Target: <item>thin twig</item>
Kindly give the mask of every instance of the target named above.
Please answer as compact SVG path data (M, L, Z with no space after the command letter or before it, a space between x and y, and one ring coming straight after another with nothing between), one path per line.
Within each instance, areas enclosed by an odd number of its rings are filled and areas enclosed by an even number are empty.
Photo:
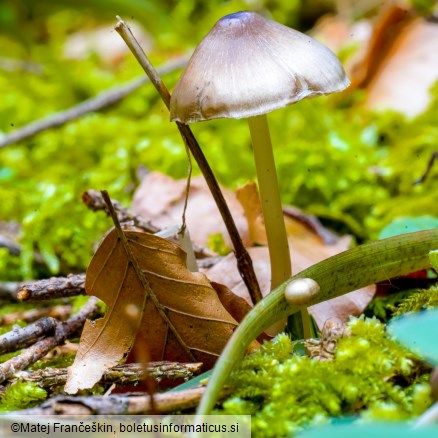
M434 163L438 158L438 151L437 151L433 153L430 158L425 171L421 177L415 180L412 184L414 185L424 183L431 171Z
M0 57L0 70L11 72L22 71L29 73L38 74L44 73L42 68L41 65L33 61L9 58L4 57Z
M66 277L53 277L48 279L38 280L21 284L17 291L17 298L22 301L38 301L51 299L68 297L85 294L85 274L71 274Z
M302 211L296 207L292 206L283 206L282 210L284 215L293 219L301 223L306 226L317 235L322 239L325 244L330 245L337 243L339 241L339 237L334 233L328 229L324 227L317 217L313 215L307 214Z
M107 205L119 238L123 245L127 256L134 269L137 276L140 280L145 292L145 299L150 298L160 316L166 324L169 329L175 337L177 341L193 362L197 360L189 348L181 337L179 333L167 315L164 308L159 301L152 289L147 278L141 269L136 258L134 256L131 250L127 237L121 227L107 191L103 190L101 193Z
M414 429L416 429L424 427L431 426L437 423L438 421L438 402L435 403L421 415L415 422L413 426Z
M236 226L224 197L209 165L197 141L189 127L181 123L177 122L177 126L184 141L190 150L196 161L206 181L223 219L233 244L239 271L247 287L254 304L263 299L258 282L253 269L252 261L241 239ZM119 20L115 28L145 71L157 90L168 109L170 108L170 93L162 81L158 73L153 66L126 24L118 17Z
M0 248L6 248L8 251L10 255L18 256L21 252L21 246L16 242L10 238L6 236L0 235Z
M156 226L149 221L145 221L141 216L137 215L123 206L120 202L112 198L111 197L111 202L116 213L119 223L132 222L134 226L143 230L149 233L155 233L160 231L160 228ZM82 195L82 201L86 207L93 211L103 211L110 215L109 210L107 204L106 204L100 191L94 190L87 190Z
M0 137L0 148L25 139L47 129L61 126L68 122L76 119L88 113L98 111L111 105L121 100L145 83L149 82L149 78L141 77L133 80L123 85L104 91L96 96L66 110L55 113L24 126L10 133ZM183 67L187 61L187 56L182 56L166 63L160 67L161 75Z
M186 213L188 205L189 196L191 184L192 170L193 170L190 152L186 143L185 144L185 149L188 161L188 171L186 183L185 195L182 216L182 224L179 233L183 239L186 230Z
M132 415L149 413L151 408L149 395L139 394L129 394L111 395L106 397L90 396L58 396L49 400L38 407L15 412L9 412L8 415L18 414L31 416L40 415L71 415L80 414L85 415L89 414L98 415ZM205 386L188 389L175 392L158 393L154 397L157 411L162 414L191 409L197 406L202 395L205 391ZM224 389L221 394L221 399L230 394L230 389Z
M91 297L78 313L74 315L64 322L57 322L54 335L43 339L28 348L21 354L1 364L0 365L0 383L14 376L17 371L25 369L46 355L49 351L58 346L63 344L67 338L71 337L79 332L82 328L86 319L92 319L99 314L98 301L96 297Z
M181 379L188 380L201 371L202 363L182 363L162 361L163 362L152 362L148 363L146 368L149 375L157 382L164 380L177 380ZM118 365L105 371L99 383L105 385L115 384L119 387L136 385L144 379L145 375L145 369L144 364L133 363ZM63 386L67 379L67 368L44 368L44 369L32 371L21 371L16 373L14 377L22 381L38 383L42 388L49 389L59 386Z
M53 334L56 327L57 321L51 317L45 317L25 327L14 326L12 330L0 336L0 354L2 354L19 350L33 344L41 337L45 335Z
M162 230L149 221L145 221L142 217L125 208L120 202L111 198L112 203L118 219L120 223L132 222L133 225L138 228L149 233L156 233ZM94 211L105 211L109 216L109 210L100 192L95 190L87 190L82 195L82 201L88 208ZM197 258L204 258L213 256L216 254L207 248L200 247L197 245L193 244L194 252ZM169 239L177 243L177 239L171 239Z
M0 316L0 325L6 325L13 324L19 321L30 323L44 317L50 317L62 320L66 319L70 315L73 307L69 304L66 305L57 305L48 307L40 308L35 308L28 310L19 311L14 313L10 313Z
M17 291L20 286L21 282L0 282L0 299L6 299L12 301L16 301L17 299Z

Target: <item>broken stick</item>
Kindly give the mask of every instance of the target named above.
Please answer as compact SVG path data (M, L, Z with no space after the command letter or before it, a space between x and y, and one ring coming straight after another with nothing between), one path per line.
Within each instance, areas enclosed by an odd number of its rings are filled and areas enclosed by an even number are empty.
M8 414L31 415L126 415L130 415L145 414L150 412L151 408L150 398L149 394L140 393L134 395L130 394L110 395L105 397L91 396L58 396L49 400L38 407L15 412L11 412ZM159 393L154 395L154 406L157 413L163 414L178 411L182 411L196 407L201 397L205 390L204 386L173 392ZM222 391L221 397L225 397L230 391L226 389Z
M98 303L99 300L95 297L91 297L78 313L74 315L64 322L57 322L54 335L43 339L30 346L21 354L1 364L0 365L0 383L14 376L17 371L25 369L46 355L51 350L57 346L62 345L66 339L78 333L83 326L86 319L92 319L97 316L99 312Z
M66 277L54 277L47 279L23 283L17 290L17 296L20 301L36 301L68 297L85 294L85 274L71 274Z
M120 202L111 198L111 203L112 203L118 219L121 224L128 222L130 222L136 227L149 233L156 233L162 230L149 221L145 221L142 217L132 212L128 209L122 206ZM82 201L88 208L94 211L105 211L109 216L109 211L107 205L106 205L100 192L95 190L87 190L82 195ZM209 249L200 247L193 243L193 247L196 258L202 259L203 258L214 256L216 254ZM171 239L169 240L176 241L175 239Z
M118 365L106 371L103 375L99 383L106 385L114 384L119 387L136 385L145 378L146 373L156 381L159 382L165 379L172 380L177 380L182 379L187 380L199 373L202 367L202 363L183 363L162 361L160 362L152 362L147 364L147 371L145 371L144 364L134 363ZM21 371L16 373L14 377L27 382L34 382L39 384L43 389L50 389L54 387L64 385L67 379L67 368L44 368L44 369L32 371Z
M19 321L30 323L37 321L39 319L46 317L50 317L54 318L58 320L63 320L69 317L71 313L72 309L72 305L66 304L68 305L59 305L41 308L35 308L33 309L20 311L13 313L6 314L0 317L0 325L7 325L14 324Z
M45 317L25 327L21 327L15 326L11 331L6 333L0 337L0 354L6 353L19 350L35 343L42 336L54 333L57 322L54 318L49 317Z

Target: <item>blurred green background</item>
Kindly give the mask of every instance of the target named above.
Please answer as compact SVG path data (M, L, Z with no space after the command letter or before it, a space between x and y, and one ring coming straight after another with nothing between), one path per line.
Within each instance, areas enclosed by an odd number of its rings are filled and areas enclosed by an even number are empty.
M112 196L129 206L132 194L138 184L138 169L159 170L176 178L184 178L187 173L187 159L180 136L151 84L141 87L121 102L97 113L91 113L65 125L0 149L0 221L20 223L19 240L22 250L20 256L11 256L6 248L0 248L0 280L17 280L85 270L95 245L110 224L104 215L90 212L81 204L80 195L85 189L107 189ZM54 112L66 109L109 88L117 86L142 75L142 70L130 53L119 54L111 44L104 50L89 50L79 56L73 54L72 43L105 26L101 40L119 37L111 28L116 22L115 15L141 24L145 48L155 66L190 52L221 16L248 8L302 31L308 31L323 14L336 11L337 2L289 0L204 1L122 0L62 1L2 0L0 6L0 136ZM436 170L423 184L412 184L424 171L431 154L438 149L437 104L438 88L427 111L410 121L396 112L370 112L362 107L364 92L358 91L304 101L269 115L284 205L293 204L319 217L338 232L352 234L358 242L377 238L383 228L398 218L423 216L438 217L438 195ZM255 173L247 125L243 120L218 120L196 124L193 129L220 183L232 188L254 179ZM181 72L177 71L165 76L164 81L172 90ZM352 20L366 17L370 9L352 9ZM35 262L35 253L40 253L40 263Z

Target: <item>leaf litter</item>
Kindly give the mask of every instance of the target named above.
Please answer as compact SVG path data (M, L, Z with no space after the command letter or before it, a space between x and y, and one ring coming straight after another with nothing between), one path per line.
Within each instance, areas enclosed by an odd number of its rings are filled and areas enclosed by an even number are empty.
M112 229L102 241L93 258L87 271L86 286L87 293L98 297L106 303L107 309L104 317L92 323L88 321L84 328L75 362L69 369L65 392L74 393L81 389L91 388L101 377L106 370L124 359L132 347L137 333L141 333L141 339L147 339L150 359L185 362L194 360L203 362L206 369L211 368L237 325L236 320L225 310L211 284L203 274L189 271L186 266L186 254L177 244L154 235L136 231L124 231L132 255L127 253L116 230ZM140 276L135 270L135 262L141 270ZM145 287L142 275L147 282Z
M112 229L101 242L88 268L85 287L88 294L96 296L106 303L107 310L103 318L85 324L75 362L69 369L65 392L70 393L93 387L100 379L105 371L123 361L136 343L141 344L146 340L151 360L190 361L203 361L205 370L212 367L237 325L250 308L245 302L250 302L248 292L237 270L234 254L230 254L204 273L188 271L186 264L186 253L175 243L152 234L129 230L123 231L129 250L125 247L116 229ZM241 232L248 244L262 245L248 248L262 289L265 295L270 291L270 271L268 250L265 244L265 232L256 186L251 184L236 193L226 191L232 213L239 215ZM183 210L186 181L172 179L156 172L146 176L134 197L133 210L145 218L165 226L175 222ZM350 240L347 236L330 245L325 244L317 232L298 220L285 216L295 273L313 264L348 248ZM219 213L202 181L194 179L186 217L188 228L194 241L201 245L205 244L209 234L217 232L217 225L220 221ZM321 327L327 319L334 316L345 320L349 314L359 314L373 296L375 290L372 286L308 309ZM203 206L201 215L198 210L200 202ZM250 349L256 349L259 345L255 342Z

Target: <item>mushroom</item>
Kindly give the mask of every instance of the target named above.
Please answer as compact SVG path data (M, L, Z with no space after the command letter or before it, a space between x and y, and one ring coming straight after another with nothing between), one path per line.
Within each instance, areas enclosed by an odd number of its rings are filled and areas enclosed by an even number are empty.
M337 58L328 48L306 35L249 11L242 11L222 17L199 44L188 63L172 95L170 107L171 120L186 124L218 118L247 118L251 135L260 195L267 236L271 265L271 289L275 288L291 276L291 263L271 142L266 114L276 109L281 108L308 97L342 91L350 84L342 66Z

